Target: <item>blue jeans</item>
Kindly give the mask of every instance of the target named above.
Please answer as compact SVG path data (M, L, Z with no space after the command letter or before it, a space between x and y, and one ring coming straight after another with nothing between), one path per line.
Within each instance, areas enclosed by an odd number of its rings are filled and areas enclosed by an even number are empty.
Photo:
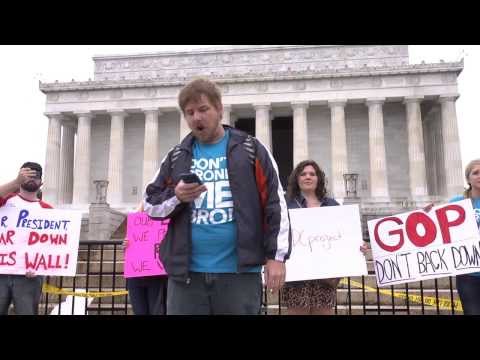
M149 277L127 278L127 289L129 293L130 302L132 306L135 315L165 315L166 311L166 302L167 280L168 280L167 276L147 276Z
M43 280L43 276L36 276L32 278L28 278L23 275L8 275L2 274L0 277L0 315L7 315L10 304L13 302L15 315L38 315L38 308L41 296Z
M262 282L260 273L198 273L192 272L190 275L190 283L169 279L168 283L167 300L167 315L256 315L260 314L261 308Z
M480 276L467 275L462 275L456 276L456 285L465 315L480 315Z

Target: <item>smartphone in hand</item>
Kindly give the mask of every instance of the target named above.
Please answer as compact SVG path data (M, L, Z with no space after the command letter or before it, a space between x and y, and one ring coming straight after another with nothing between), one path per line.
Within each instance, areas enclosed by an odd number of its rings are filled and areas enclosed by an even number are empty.
M203 183L197 175L193 173L182 173L184 174L180 174L180 179L184 181L183 182L188 184L193 183L197 183L200 185L204 184Z

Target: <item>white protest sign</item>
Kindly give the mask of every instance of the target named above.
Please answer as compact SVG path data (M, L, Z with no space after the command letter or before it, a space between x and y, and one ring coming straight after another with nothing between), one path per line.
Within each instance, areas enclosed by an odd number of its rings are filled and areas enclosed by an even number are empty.
M289 210L292 233L292 250L290 258L286 263L286 282L292 281L365 275L368 273L364 256L359 249L363 242L358 205L347 205L345 206L335 206L295 209Z
M480 271L480 236L471 202L469 199L435 207L427 213L421 210L396 215L369 221L368 223L377 282L378 286L384 286L438 278Z
M28 209L5 206L0 209L0 274L24 274L28 271L32 271L38 275L74 276L76 271L82 212L70 210L42 209Z

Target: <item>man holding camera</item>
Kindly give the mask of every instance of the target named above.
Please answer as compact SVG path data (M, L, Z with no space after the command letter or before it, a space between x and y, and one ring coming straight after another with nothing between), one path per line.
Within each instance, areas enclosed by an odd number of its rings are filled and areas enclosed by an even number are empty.
M144 209L150 217L163 219L170 218L169 229L160 249L162 261L169 276L167 296L167 314L197 315L216 314L260 314L262 289L261 268L265 264L265 280L269 291L277 291L285 282L285 263L291 251L289 219L276 164L268 150L256 139L239 130L221 124L223 109L220 92L214 83L205 79L197 79L186 85L179 94L179 105L192 132L168 153L154 179L146 188L144 196Z
M0 315L7 315L10 304L13 302L15 314L20 315L37 315L42 290L43 276L37 276L30 271L23 275L0 274ZM42 168L40 164L32 162L27 162L22 165L20 170L16 179L6 184L0 186L0 207L8 206L12 206L29 209L36 208L53 208L49 204L39 199L38 194L40 188L42 184Z

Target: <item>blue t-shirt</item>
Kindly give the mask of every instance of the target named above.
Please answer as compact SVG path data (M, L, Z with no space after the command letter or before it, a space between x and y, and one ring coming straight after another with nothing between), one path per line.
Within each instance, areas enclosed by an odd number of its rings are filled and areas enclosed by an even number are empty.
M214 144L203 144L195 141L193 145L193 155L191 172L196 173L206 186L208 190L195 199L192 210L192 250L190 264L190 270L196 272L229 273L237 273L237 256L236 252L237 226L234 215L234 209L228 174L228 170L226 154L230 131L226 131L224 137L218 142Z
M472 204L475 214L477 225L480 230L480 197L476 197L478 198L471 198ZM458 195L449 200L450 203L453 202L464 200L466 198L462 195ZM472 275L479 276L480 278L480 272L477 272L468 274L468 275Z

